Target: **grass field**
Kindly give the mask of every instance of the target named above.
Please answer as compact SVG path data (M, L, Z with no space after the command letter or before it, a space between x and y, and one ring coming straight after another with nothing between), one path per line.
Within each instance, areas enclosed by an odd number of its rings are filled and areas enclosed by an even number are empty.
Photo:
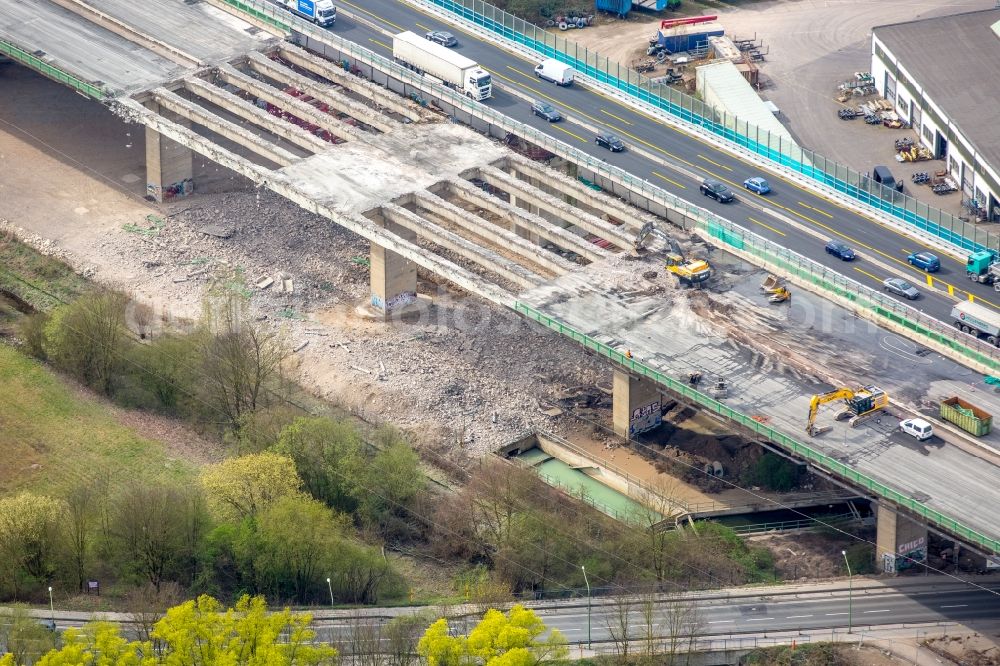
M74 273L70 267L60 260L42 255L16 238L10 233L0 229L0 291L6 291L37 310L47 310L65 301L71 301L91 288L86 279Z
M172 457L162 443L143 438L117 421L110 408L84 390L78 390L45 366L0 342L0 428L0 495L6 495L26 488L38 493L57 493L77 479L109 474L120 483L132 479L172 478L181 480L193 477L198 468L188 461Z

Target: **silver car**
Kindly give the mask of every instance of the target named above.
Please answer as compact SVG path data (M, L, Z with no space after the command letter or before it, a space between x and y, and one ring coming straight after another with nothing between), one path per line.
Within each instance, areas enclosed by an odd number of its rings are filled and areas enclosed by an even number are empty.
M425 33L425 38L446 47L453 47L457 45L458 41L452 33L445 31L438 30Z
M919 297L920 293L915 287L905 280L901 278L888 278L883 281L883 286L885 290L913 301Z

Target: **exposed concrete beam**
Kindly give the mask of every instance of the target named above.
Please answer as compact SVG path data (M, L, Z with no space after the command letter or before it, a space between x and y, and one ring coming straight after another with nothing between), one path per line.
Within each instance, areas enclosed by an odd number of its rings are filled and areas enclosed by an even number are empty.
M119 99L113 106L114 111L127 120L144 124L165 136L248 178L259 186L269 189L307 210L330 220L382 247L391 250L464 289L499 305L513 309L517 299L513 294L483 280L473 273L381 228L370 220L357 215L344 215L314 200L285 180L282 174L267 170L233 153L188 129L144 108L141 104L129 99Z
M520 174L543 181L550 188L567 194L585 202L589 206L623 222L632 234L637 233L646 222L657 220L654 215L630 206L614 196L592 190L577 180L552 169L547 168L520 155L514 154L504 160L504 166Z
M418 107L412 106L403 98L365 79L351 74L338 65L330 62L285 41L279 45L278 50L282 58L300 67L314 72L366 98L372 99L376 104L387 108L415 122L425 120Z
M515 224L535 233L559 247L572 251L592 261L597 261L610 257L612 253L563 228L556 226L546 219L523 210L486 193L461 179L450 182L452 193L503 218L512 219Z
M247 62L252 69L273 79L292 85L313 97L366 124L376 128L383 132L389 132L397 127L396 123L375 110L331 90L327 84L322 84L297 73L256 52L252 52L247 55Z
M331 144L315 136L299 126L280 119L239 97L217 86L209 84L199 78L190 78L183 81L184 87L192 93L237 115L246 120L264 128L268 131L285 139L312 153L318 153L332 147Z
M283 167L292 164L301 158L237 125L193 104L164 88L158 88L151 91L155 101L163 107L195 123L203 126L251 150L261 156Z
M468 233L486 243L504 247L522 257L524 260L556 275L561 275L574 269L576 265L556 254L539 246L496 224L483 224L483 220L477 217L435 194L417 190L412 196L414 203L421 208L449 220L465 229Z
M457 253L467 259L527 289L538 286L545 281L542 277L507 259L492 250L479 246L408 210L394 204L385 204L380 209L385 218L444 248Z
M201 60L167 43L141 32L117 18L107 14L81 0L51 0L56 4L81 17L131 42L141 46L163 57L187 68L198 68L205 65Z
M577 226L616 245L622 249L632 248L634 236L614 225L551 195L492 166L486 166L477 170L482 178L533 205L546 210L571 225Z
M219 76L225 83L230 84L252 93L256 96L298 117L326 130L344 140L352 140L360 134L360 130L327 113L323 112L307 103L272 87L247 75L228 64L223 64L218 67L217 72Z

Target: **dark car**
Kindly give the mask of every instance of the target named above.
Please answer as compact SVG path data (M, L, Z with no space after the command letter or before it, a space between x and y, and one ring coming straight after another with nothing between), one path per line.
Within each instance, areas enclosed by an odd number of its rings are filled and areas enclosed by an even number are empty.
M533 114L542 118L550 122L559 122L562 118L561 113L554 107L552 105L545 102L536 101L532 103L531 107Z
M934 254L928 252L917 252L909 254L907 259L909 263L929 273L939 271L941 266L940 261Z
M437 43L447 47L453 47L457 45L458 41L452 33L445 31L430 31L425 34L426 39Z
M700 187L700 191L706 196L713 198L722 203L728 203L733 201L735 197L732 191L722 182L712 179L705 179Z
M853 250L846 244L840 241L834 240L830 240L825 247L826 252L839 258L845 261L852 261L856 256Z
M914 286L904 279L898 278L888 278L883 281L883 286L885 290L908 299L908 300L914 300L920 297L920 292Z
M596 144L606 148L614 152L621 152L625 150L625 144L617 135L606 132L601 132L596 135L595 140Z

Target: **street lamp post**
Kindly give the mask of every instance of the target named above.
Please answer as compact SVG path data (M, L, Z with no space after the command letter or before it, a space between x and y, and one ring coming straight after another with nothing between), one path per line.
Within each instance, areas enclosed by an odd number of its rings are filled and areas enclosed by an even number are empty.
M50 586L48 586L48 590L50 601L50 618L53 628L55 624L54 621L54 608L52 592L53 592L53 588Z
M848 559L847 560L846 551L842 550L842 554L846 564L849 576L849 634L852 630L853 626L853 578Z
M333 592L332 591L332 585L331 580L329 577L325 580L328 584L328 588L330 596L331 607L335 605Z
M585 570L585 566L581 565L581 569L584 577L587 589L588 599L587 613L588 625L587 631L588 633L588 649L592 649L591 632L591 592L588 579Z

